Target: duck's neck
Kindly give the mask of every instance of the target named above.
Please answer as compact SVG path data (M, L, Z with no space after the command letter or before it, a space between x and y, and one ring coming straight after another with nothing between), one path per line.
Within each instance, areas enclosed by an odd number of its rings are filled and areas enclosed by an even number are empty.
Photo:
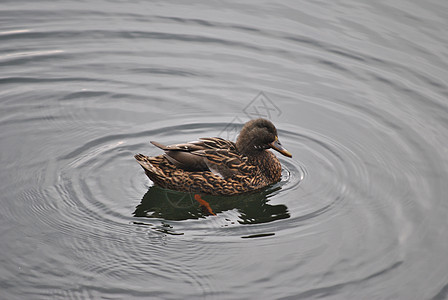
M267 150L262 150L248 157L251 164L258 166L269 182L278 182L281 178L281 165L277 157L271 151Z

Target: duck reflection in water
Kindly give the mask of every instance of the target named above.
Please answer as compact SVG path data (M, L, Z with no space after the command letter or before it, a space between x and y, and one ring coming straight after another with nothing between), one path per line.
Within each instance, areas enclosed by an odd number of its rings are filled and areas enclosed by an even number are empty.
M282 188L277 185L263 190L248 194L233 196L202 196L209 207L206 206L195 198L195 193L184 193L162 188L158 186L151 186L144 196L134 212L134 217L160 218L166 220L173 220L177 221L191 219L198 219L209 215L231 210L237 210L239 214L239 218L238 222L242 224L254 224L271 222L276 220L289 218L290 215L286 206L281 204L277 205L272 205L268 203L271 195Z

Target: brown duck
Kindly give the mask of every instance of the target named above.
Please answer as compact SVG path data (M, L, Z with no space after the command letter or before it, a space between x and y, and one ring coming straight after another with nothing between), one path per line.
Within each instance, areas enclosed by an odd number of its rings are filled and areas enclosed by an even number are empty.
M260 118L247 122L241 130L236 143L216 137L212 138L202 138L198 141L168 146L152 141L150 142L166 152L165 154L153 157L137 154L135 158L145 171L146 175L156 184L164 188L185 192L215 195L235 195L256 190L279 181L281 177L281 165L277 157L267 149L273 149L288 157L293 157L280 143L275 126L268 120ZM201 203L200 195L195 195L195 199L205 206L208 204Z

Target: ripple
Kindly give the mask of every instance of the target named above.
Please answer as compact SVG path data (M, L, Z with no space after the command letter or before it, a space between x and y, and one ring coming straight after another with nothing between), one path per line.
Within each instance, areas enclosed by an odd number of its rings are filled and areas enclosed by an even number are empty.
M141 139L168 136L173 140L195 139L199 136L205 136L212 132L216 132L226 124L219 123L193 124L156 128L130 134L111 135L90 141L60 158L66 165L61 174L62 184L72 198L76 199L77 207L81 212L93 222L92 226L102 227L106 226L112 228L121 224L130 222L129 197L136 190L147 189L149 181L139 170L132 158L133 152L141 151ZM296 189L305 176L303 167L294 163L285 164L282 181L266 191L267 198L253 194L248 202L257 205L262 205L268 214L264 216L244 210L253 210L252 206L238 205L247 196L237 197L232 200L215 199L211 206L216 205L217 212L222 213L222 218L210 218L206 223L185 224L179 223L171 224L178 229L166 228L166 222L154 220L157 224L150 224L149 228L158 232L174 234L186 234L196 236L208 235L217 228L234 227L232 231L219 230L218 234L241 236L239 230L235 230L235 224L243 224L254 218L250 223L259 222L265 218L274 220L286 212L283 205L270 205L271 197L278 197L279 189ZM196 211L197 216L204 216L198 211L199 207L183 196L179 199L175 199L178 209L185 205L187 216L180 219L197 218L190 214ZM117 190L109 188L116 185L123 186L123 182L129 183L120 196L116 194ZM240 206L240 213L235 215L230 211ZM122 203L111 202L107 199L121 199ZM147 220L135 221L136 224L148 224ZM70 218L77 217L71 214L64 217ZM172 135L173 131L177 133L178 137ZM247 231L243 230L243 234L247 236ZM152 149L154 154L158 149ZM123 171L117 173L117 168ZM164 217L168 217L166 210ZM115 193L110 195L108 191Z

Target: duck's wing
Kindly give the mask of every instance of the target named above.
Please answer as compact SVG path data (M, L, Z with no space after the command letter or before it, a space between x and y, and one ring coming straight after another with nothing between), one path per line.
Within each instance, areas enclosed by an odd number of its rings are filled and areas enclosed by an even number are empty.
M156 146L163 150L184 151L206 150L207 149L228 149L234 151L236 151L235 143L218 137L211 138L201 138L197 141L194 141L186 143L172 145L166 146L160 143L153 141L150 142Z
M151 141L152 144L165 151L165 157L172 163L178 167L190 171L209 171L223 178L227 178L237 174L243 174L252 172L251 167L247 165L247 159L239 154L234 143L220 138L202 138L197 141L181 144L166 146L156 142Z
M255 172L256 167L249 165L247 161L247 157L242 156L237 152L232 151L228 149L209 149L207 150L198 151L198 152L194 154L203 157L208 168L212 173L221 177L222 178L227 178L232 176L237 175L249 176Z

